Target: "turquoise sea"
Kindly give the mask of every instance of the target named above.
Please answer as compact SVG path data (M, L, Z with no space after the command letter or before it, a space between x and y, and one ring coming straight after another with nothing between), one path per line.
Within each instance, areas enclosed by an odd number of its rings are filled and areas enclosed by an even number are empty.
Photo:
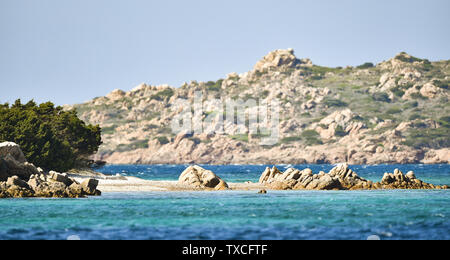
M84 199L0 199L0 239L65 239L69 238L92 239L215 239L224 240L243 239L247 240L262 239L351 239L364 240L371 236L377 236L381 239L450 239L450 190L403 190L386 191L271 191L263 196L253 191L186 192L106 193L101 196ZM379 165L375 166L350 166L361 176L374 181L379 181L385 171L392 172L396 167L405 172L412 169L418 178L434 184L450 184L450 165ZM98 170L107 174L120 174L154 180L175 180L187 165L109 165ZM227 181L234 182L257 181L265 166L236 165L232 166L213 166L203 165L203 167L212 170ZM320 170L329 171L334 165L280 165L281 170L291 167L302 169L308 167L316 172Z

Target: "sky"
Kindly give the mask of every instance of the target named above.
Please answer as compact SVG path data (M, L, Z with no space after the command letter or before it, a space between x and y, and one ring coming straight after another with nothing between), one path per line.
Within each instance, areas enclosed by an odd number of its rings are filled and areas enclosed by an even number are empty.
M434 60L450 59L450 1L446 0L338 0L230 0L222 1L200 0L179 1L171 0L158 1L144 0L0 0L0 103L11 102L19 98L24 102L33 99L38 102L51 101L58 105L81 103L98 96L103 96L115 89L129 90L142 83L154 85L167 84L176 87L192 80L203 81L216 80L231 72L243 73L252 69L255 63L272 50L294 48L297 58L311 58L314 64L333 67L350 65L355 66L367 62L377 63L390 58L403 51L418 57Z

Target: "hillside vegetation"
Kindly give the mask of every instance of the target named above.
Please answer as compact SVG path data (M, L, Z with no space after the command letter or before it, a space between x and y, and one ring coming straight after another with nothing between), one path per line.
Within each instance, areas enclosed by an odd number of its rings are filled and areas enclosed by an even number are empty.
M103 144L95 157L113 163L272 163L332 163L346 161L350 163L448 163L450 155L450 109L449 100L450 60L432 62L401 52L393 58L375 65L369 62L356 67L342 67L332 68L315 65L308 59L297 59L292 49L273 51L258 61L252 70L243 74L230 73L225 78L207 82L192 81L179 87L141 85L128 92L116 90L104 97L99 97L85 103L66 107L66 109L76 109L82 119L92 124L100 124L103 129ZM181 110L176 104L177 99L193 100L195 91L203 91L204 117L216 114L214 99L256 99L269 102L276 99L281 102L279 143L269 146L260 146L260 140L269 134L263 130L257 133L239 132L230 125L225 133L201 134L196 135L171 133L170 122Z

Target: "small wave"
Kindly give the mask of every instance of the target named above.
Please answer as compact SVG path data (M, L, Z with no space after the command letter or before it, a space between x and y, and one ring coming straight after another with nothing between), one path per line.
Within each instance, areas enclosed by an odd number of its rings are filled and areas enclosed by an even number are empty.
M394 235L390 232L380 232L380 235L387 237L391 237Z

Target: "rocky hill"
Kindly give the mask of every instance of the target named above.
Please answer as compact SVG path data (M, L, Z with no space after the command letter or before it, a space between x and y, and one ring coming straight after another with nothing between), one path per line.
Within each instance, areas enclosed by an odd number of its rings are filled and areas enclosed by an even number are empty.
M243 74L231 73L218 81L185 83L180 87L141 85L128 92L116 90L105 96L96 98L86 103L66 107L66 109L76 109L83 120L93 124L100 124L103 129L103 144L95 159L105 160L110 163L201 163L224 164L275 164L328 163L347 162L352 164L405 163L448 163L450 159L450 108L449 101L450 60L432 62L403 53L378 64L366 63L357 67L342 67L332 68L315 65L308 59L297 59L292 49L273 51L258 61L252 70ZM194 134L185 133L175 134L171 128L171 120L183 110L175 102L181 98L192 102L196 91L203 91L203 118L217 113L214 109L214 99L254 99L263 101L279 100L281 105L279 131L279 142L269 146L260 144L261 139L268 134L263 131L249 133L248 128L240 132L229 129L225 132Z

